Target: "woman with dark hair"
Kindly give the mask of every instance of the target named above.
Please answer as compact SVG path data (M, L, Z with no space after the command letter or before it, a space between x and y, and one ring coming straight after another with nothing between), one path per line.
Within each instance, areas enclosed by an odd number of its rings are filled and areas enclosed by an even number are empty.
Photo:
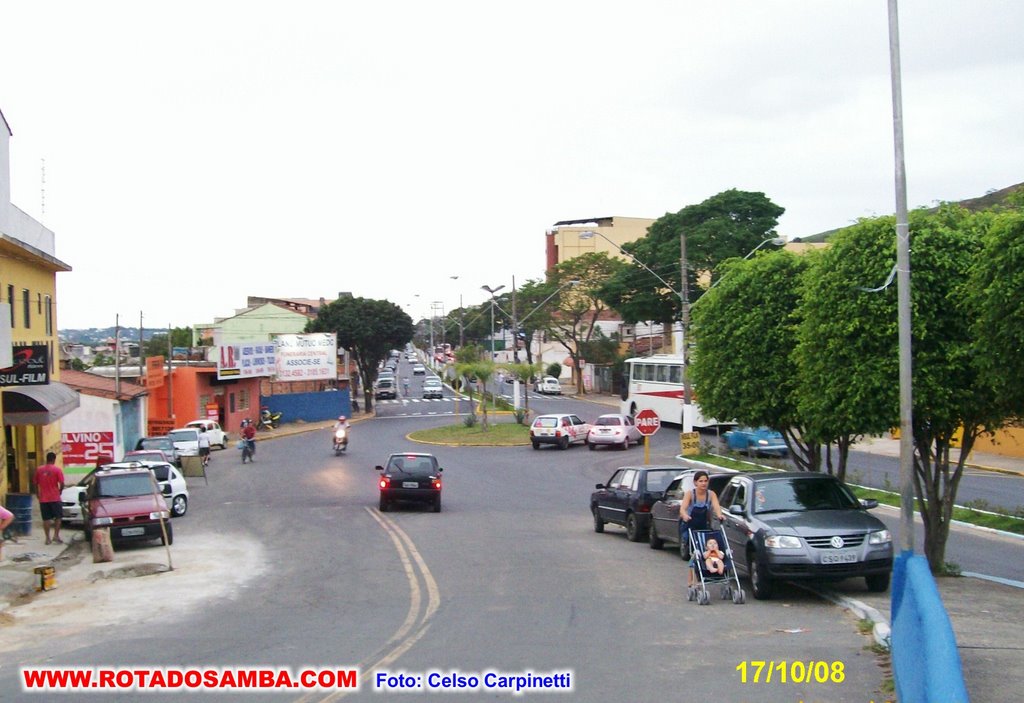
M688 530L711 530L709 513L714 515L721 524L722 514L717 495L714 491L709 489L709 474L703 470L698 470L694 475L693 481L694 489L686 493L680 506L680 544L686 546L688 551L689 541ZM694 574L691 568L688 573L688 586L693 586Z

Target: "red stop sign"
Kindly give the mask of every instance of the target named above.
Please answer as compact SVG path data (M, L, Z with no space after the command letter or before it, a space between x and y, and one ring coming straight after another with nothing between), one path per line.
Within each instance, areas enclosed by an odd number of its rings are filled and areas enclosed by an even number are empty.
M657 414L652 409L644 409L637 413L635 417L635 423L640 433L646 436L650 436L657 432L660 427L660 420Z

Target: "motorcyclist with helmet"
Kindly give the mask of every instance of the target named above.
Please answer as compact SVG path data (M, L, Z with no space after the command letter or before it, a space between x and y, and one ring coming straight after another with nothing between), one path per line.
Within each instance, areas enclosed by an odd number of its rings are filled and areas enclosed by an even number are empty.
M346 449L349 440L350 428L350 424L346 415L340 415L333 429L333 446L336 454Z

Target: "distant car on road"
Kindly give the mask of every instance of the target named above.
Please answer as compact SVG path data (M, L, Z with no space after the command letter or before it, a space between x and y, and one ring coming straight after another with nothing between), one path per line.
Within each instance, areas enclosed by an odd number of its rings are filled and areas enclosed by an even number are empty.
M533 449L539 449L541 444L555 444L560 449L567 449L572 443L586 443L590 426L576 415L572 414L547 414L537 416L531 425L529 434Z
M558 380L551 376L546 376L535 382L534 387L535 392L545 394L562 394L561 386Z
M173 441L170 436L162 436L144 437L138 440L135 446L135 450L158 450L163 451L165 455L169 457L174 464L180 464L180 459Z
M639 444L642 440L642 435L636 426L634 420L631 416L622 414L606 414L598 417L591 427L588 436L589 449L593 450L599 445L616 446L621 449L628 449L631 444Z
M413 375L426 375L426 369L424 365L420 363L417 363L413 365L412 371Z
M764 427L754 428L744 427L738 427L724 433L723 437L729 450L738 452L752 456L760 456L785 458L790 453L780 432Z
M392 378L379 378L375 387L375 399L396 399L398 395L395 380Z
M430 377L423 380L422 393L422 398L443 398L443 384L440 378L436 377Z
M175 429L168 433L168 437L172 440L176 452L179 458L187 456L199 456L199 430L193 427L188 428L183 428Z
M381 512L389 511L395 502L427 503L435 512L441 512L441 500L442 486L441 475L443 471L434 455L423 453L402 453L390 455L385 465L375 467L381 474L378 482L379 494L379 508Z
M647 538L650 525L650 511L655 502L662 498L666 489L680 472L680 466L653 466L649 467L622 467L616 470L606 483L596 485L590 499L595 532L603 533L605 523L619 524L626 528L626 536L631 541L637 542Z
M739 573L749 576L755 598L762 600L771 598L775 580L843 579L863 576L870 592L885 592L889 586L893 560L892 537L886 525L867 511L879 504L873 499L858 500L847 486L831 475L801 472L766 473L742 474L733 477L719 498L724 518L723 528L733 551L734 563Z
M197 420L186 423L185 428L193 428L205 431L210 441L210 445L219 447L225 450L228 439L227 433L223 431L219 423L211 420Z

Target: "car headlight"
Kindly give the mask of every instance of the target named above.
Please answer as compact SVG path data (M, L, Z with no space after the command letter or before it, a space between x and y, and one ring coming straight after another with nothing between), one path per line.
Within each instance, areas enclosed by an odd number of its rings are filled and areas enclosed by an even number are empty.
M772 549L802 549L802 544L798 537L786 535L772 535L765 538L765 546Z
M150 513L150 519L154 520L165 519L169 519L169 511L155 511Z
M113 520L109 517L98 517L91 520L93 526L101 526L108 525L112 524Z
M892 537L890 532L888 529L869 533L868 543L874 545L886 544L892 542Z

